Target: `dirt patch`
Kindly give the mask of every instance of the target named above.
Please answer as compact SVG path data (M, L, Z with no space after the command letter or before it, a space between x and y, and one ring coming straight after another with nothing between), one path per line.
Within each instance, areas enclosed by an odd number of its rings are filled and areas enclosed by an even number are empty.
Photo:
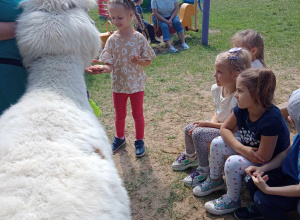
M132 216L134 220L171 219L235 219L232 214L220 216L215 216L206 212L204 208L204 203L208 201L219 197L226 192L224 190L213 194L203 198L198 198L193 196L191 188L183 186L182 180L191 170L183 172L174 172L171 168L171 164L184 149L184 142L183 129L187 124L196 120L201 120L210 119L214 109L210 92L210 87L213 82L202 84L201 89L193 84L193 78L186 78L191 87L193 94L189 94L183 91L175 92L170 92L162 91L160 96L155 101L145 98L145 105L144 103L146 124L145 135L145 143L147 147L147 152L146 156L140 159L136 159L133 145L134 141L134 123L129 109L126 124L127 146L114 155L114 159L125 186L129 194L131 202ZM274 68L277 78L277 86L275 102L277 104L287 101L292 91L298 88L300 79L300 70L292 68L283 70ZM113 117L104 117L100 119L104 125L109 126L113 128ZM242 195L242 202L244 205L250 200L246 190L244 189ZM114 129L107 129L109 137L114 136ZM291 127L291 134L295 134L295 129ZM147 81L155 80L150 77Z
M152 47L155 52L156 55L161 54L167 53L169 52L168 49L167 45L164 43L163 38L162 36L156 39L162 43L160 44L151 44ZM174 40L173 39L172 44L176 49L181 50L182 50L181 43L181 41L179 40ZM185 39L188 40L186 39L191 39L191 36L189 35L185 35Z

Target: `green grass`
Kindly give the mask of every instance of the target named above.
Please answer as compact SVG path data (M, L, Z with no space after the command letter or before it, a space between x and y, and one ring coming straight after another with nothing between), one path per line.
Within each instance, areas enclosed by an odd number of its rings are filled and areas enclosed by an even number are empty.
M156 104L160 100L155 100L163 93L184 93L189 92L190 84L200 87L203 83L213 81L214 61L217 54L230 48L229 40L233 34L240 30L247 29L255 29L261 33L264 37L265 45L265 62L270 68L279 66L284 69L291 68L300 68L300 62L298 62L300 55L300 14L299 12L300 4L299 0L267 0L261 1L255 0L251 1L217 0L211 1L210 22L209 47L201 46L201 32L202 12L198 13L199 28L200 32L186 32L186 39L191 49L175 54L164 53L158 54L156 59L152 61L152 66L145 68L148 78L146 93L147 97L153 99ZM110 91L110 76L108 74L95 76L87 75L86 78L88 87L91 91L91 94L97 94L101 92L101 100L92 95L97 103L104 104L102 100L111 96ZM88 14L94 19L99 30L104 33L106 20L99 17L97 8L95 8ZM145 19L148 20L150 12L144 12ZM177 36L173 36L173 41L178 41ZM191 81L185 81L185 78L191 78Z

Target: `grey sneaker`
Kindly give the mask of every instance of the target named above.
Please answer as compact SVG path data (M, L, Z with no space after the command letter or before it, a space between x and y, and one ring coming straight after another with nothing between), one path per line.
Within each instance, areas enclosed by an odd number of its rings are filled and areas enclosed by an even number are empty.
M178 52L178 48L177 50L174 46L171 46L171 48L169 50L170 53L174 53Z
M189 47L186 43L182 43L182 46L184 50L190 49L189 48Z
M209 173L204 172L204 170L202 168L198 167L192 171L188 176L184 178L183 183L184 181L184 185L188 186L193 187L200 184L202 182L208 177Z
M197 154L196 154L192 157L187 156L185 153L183 153L173 162L172 166L173 170L177 171L181 171L186 169L190 167L193 167L198 166L198 161Z
M205 203L205 209L209 212L216 215L221 215L233 212L239 208L240 208L241 205L240 200L236 202L232 201L226 194L219 198Z
M194 195L199 196L205 196L215 191L222 190L225 186L225 184L223 178L220 178L220 180L216 181L211 180L209 176L208 176L206 180L198 186L196 186L193 190Z

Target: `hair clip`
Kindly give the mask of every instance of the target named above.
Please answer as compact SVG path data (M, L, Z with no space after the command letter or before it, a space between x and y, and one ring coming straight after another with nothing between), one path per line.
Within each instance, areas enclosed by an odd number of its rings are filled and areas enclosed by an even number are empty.
M227 52L232 53L233 53L241 51L243 49L240 47L236 47L232 48Z
M238 60L238 56L229 56L228 59L231 60Z
M240 47L235 47L233 48L232 48L228 51L230 54L228 58L230 60L238 60L238 55L234 56L231 56L232 53L235 53L240 51L243 49Z

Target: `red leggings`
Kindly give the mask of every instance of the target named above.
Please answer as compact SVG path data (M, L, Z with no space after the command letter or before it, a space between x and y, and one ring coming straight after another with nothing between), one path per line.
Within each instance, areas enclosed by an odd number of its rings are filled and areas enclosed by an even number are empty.
M117 93L113 92L113 99L115 111L115 121L116 133L117 137L121 138L125 136L125 122L127 111L127 99L130 98L131 107L132 111L132 115L134 119L135 125L136 136L136 140L142 140L144 137L144 129L145 125L143 113L143 103L144 91L143 91L131 94L121 93Z

